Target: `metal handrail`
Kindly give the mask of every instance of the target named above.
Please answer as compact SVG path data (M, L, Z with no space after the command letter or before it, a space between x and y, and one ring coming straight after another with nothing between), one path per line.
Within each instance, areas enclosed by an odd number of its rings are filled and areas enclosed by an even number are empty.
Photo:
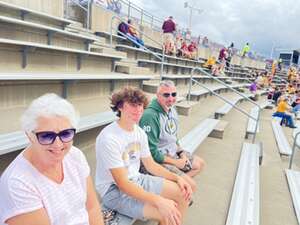
M93 0L88 0L87 3L87 8L86 8L77 1L73 0L68 0L67 2L66 13L68 17L68 10L69 4L68 6L69 2L70 2L74 4L80 8L81 9L85 11L86 15L86 28L89 29L90 27L90 13L91 5L93 2Z
M254 119L252 120L256 121L255 129L252 141L252 143L255 143L256 136L259 122L260 120L261 109L260 105L255 102L245 95L236 90L224 82L217 78L213 76L209 73L204 70L203 69L203 68L198 67L192 69L190 77L189 89L188 96L188 101L190 101L191 95L192 82L194 81L197 84L201 86L209 91L213 94L221 99L235 108L240 112L244 114L249 118ZM257 118L254 117L247 112L237 106L236 106L229 101L225 98L209 88L199 82L193 78L194 72L197 70L212 78L214 80L218 82L231 90L235 93L241 96L253 104L258 107L258 114Z
M293 168L292 167L292 163L293 161L296 148L297 147L299 147L296 142L297 142L297 139L300 134L300 131L296 133L293 144L291 157L290 158L289 165L289 169Z
M162 47L162 54L161 58L158 54L146 47L141 45L141 44L132 39L131 37L126 34L121 33L129 40L140 47L144 48L142 49L153 55L161 61L160 80L162 80L164 64L165 56L165 51L163 45L157 41L153 39L144 33L144 32L137 28L127 23L128 22L124 20L120 17L116 15L114 15L113 17L112 15L110 26L110 47L113 48L112 40L113 32L113 23L114 19L118 19L121 23L122 22L135 29L141 34L149 39L155 43L156 43Z
M141 25L143 21L142 18L145 16L147 16L151 18L151 21L149 22L151 26L151 28L152 28L154 24L152 23L155 21L159 22L160 24L164 21L163 20L159 18L154 16L154 15L138 6L130 1L124 0L118 0L121 2L125 4L126 6L127 4L128 10L128 15L126 16L130 17L131 8L136 9L141 15L141 22L140 20Z

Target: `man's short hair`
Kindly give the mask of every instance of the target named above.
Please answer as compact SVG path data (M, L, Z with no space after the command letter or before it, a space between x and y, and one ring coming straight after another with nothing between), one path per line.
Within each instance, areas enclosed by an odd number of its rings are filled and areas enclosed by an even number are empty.
M164 87L162 86L167 87L171 87L175 86L174 82L171 80L164 80L162 81L161 81L158 87L158 91L160 88L160 87Z
M131 87L126 87L114 93L113 93L110 99L111 101L110 105L111 109L115 112L117 112L117 116L120 117L121 115L119 108L121 108L125 102L131 103L142 104L143 104L144 110L148 105L149 101L147 97L143 91L137 88Z

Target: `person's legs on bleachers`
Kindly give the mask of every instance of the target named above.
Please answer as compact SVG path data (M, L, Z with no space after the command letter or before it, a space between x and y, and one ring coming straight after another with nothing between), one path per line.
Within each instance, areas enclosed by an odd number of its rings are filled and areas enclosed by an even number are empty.
M168 180L164 180L163 184L163 188L161 193L160 195L165 198L170 199L170 204L174 204L175 203L180 212L181 216L180 215L181 220L180 224L182 224L182 219L184 215L189 203L185 200L183 195L177 184L173 182ZM156 208L149 204L145 204L144 209L144 217L150 219L158 220L159 221L159 225L172 224L172 222L170 221L165 221L165 219L164 219Z

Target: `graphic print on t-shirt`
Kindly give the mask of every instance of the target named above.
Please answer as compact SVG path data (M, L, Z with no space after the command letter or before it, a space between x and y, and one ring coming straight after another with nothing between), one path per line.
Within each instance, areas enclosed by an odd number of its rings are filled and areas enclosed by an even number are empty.
M132 163L140 160L141 144L142 143L136 142L131 142L125 147L125 151L123 152L122 157L123 160L125 165L128 166Z

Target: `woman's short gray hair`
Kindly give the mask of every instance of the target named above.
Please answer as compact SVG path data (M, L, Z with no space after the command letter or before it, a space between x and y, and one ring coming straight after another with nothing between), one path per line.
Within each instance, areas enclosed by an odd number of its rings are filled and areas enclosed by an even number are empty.
M53 93L47 93L33 100L29 107L26 109L21 118L22 129L26 132L31 132L35 130L37 126L37 119L42 116L50 117L55 116L62 116L67 118L70 122L73 127L76 128L80 117L76 113L74 107L71 103L57 95Z

